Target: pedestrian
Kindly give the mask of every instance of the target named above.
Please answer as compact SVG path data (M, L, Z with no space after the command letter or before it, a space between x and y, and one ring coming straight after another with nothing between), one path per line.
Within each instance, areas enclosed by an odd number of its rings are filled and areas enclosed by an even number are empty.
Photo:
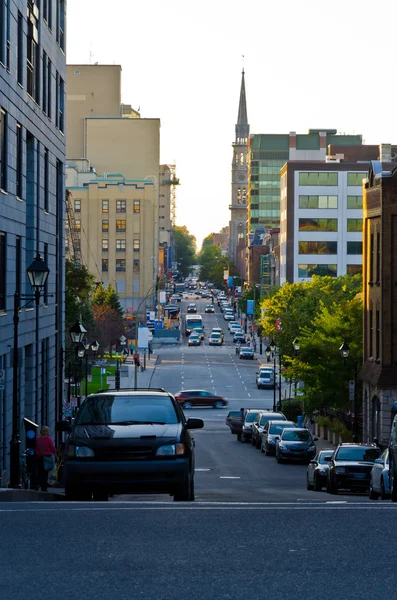
M130 355L133 355L134 353L134 345L131 341L130 346Z
M43 492L47 491L47 485L48 475L54 466L54 462L53 455L56 455L56 449L53 441L49 434L49 426L41 426L40 435L36 440L36 445L35 450L37 467L38 483Z

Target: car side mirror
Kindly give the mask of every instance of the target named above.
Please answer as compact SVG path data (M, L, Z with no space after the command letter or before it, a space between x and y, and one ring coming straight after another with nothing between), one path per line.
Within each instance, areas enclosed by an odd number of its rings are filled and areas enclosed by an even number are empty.
M377 464L382 464L383 466L384 462L381 458L376 458L378 459L375 459L374 463Z
M56 424L56 430L57 432L61 432L70 433L71 431L71 424L67 421L63 420L65 421L58 421Z
M188 429L199 429L204 427L204 423L202 419L194 418L190 418L187 420L186 427Z

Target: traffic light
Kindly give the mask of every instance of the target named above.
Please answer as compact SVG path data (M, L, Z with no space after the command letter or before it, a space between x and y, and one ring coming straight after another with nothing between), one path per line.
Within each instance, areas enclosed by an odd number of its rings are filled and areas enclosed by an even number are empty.
M139 356L138 354L134 354L134 364L138 366L140 366Z

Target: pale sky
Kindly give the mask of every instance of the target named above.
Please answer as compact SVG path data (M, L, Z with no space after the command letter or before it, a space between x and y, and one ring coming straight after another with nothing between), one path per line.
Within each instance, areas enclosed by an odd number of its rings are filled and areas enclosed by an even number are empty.
M181 183L177 196L177 224L187 226L200 245L202 238L229 223L232 145L237 116L243 54L245 58L247 105L251 133L306 133L309 128L336 128L340 133L361 134L367 144L397 143L396 105L397 101L396 61L397 47L395 31L397 20L397 0L221 0L203 0L197 3L186 0L110 0L67 0L68 30L67 62L73 64L95 62L122 65L122 101L140 109L142 118L161 118L161 163L175 163Z

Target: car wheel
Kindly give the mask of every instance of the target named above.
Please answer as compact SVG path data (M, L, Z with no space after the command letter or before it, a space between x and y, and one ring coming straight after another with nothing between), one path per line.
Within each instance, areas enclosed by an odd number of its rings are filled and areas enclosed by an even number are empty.
M264 447L262 442L261 440L260 447L261 452L266 454L265 448Z
M254 446L256 445L256 442L253 435L251 437L251 445Z
M314 484L314 490L317 491L321 491L322 487L321 481L320 480L317 475L315 475Z
M190 402L186 402L183 404L183 408L186 409L190 409L192 408L192 404Z
M261 439L259 438L256 442L255 447L257 448L255 449L260 449L261 447Z
M307 490L311 490L313 489L313 485L309 483L309 479L307 474L306 481L306 486Z
M195 501L194 488L194 481L193 477L189 477L189 479L183 484L177 487L174 493L174 501Z
M373 484L371 480L369 491L369 499L372 500L378 500L379 496L379 494L373 490Z
M66 485L65 486L65 494L66 500L73 501L90 501L92 496L92 491L87 488L82 488Z
M276 453L276 460L278 464L282 464L283 460L279 455L280 454Z
M224 404L222 401L219 401L215 403L214 408L221 409L219 408L224 408L225 405Z
M381 479L381 499L384 500L388 498L390 496L385 492L384 481L383 477L382 476Z
M109 496L107 492L102 490L99 490L95 491L94 489L93 494L93 500L96 501L108 501Z
M237 441L241 441L241 433L238 433L237 436Z
M336 495L338 491L336 486L335 485L332 481L333 480L329 480L327 483L327 491L329 494Z

